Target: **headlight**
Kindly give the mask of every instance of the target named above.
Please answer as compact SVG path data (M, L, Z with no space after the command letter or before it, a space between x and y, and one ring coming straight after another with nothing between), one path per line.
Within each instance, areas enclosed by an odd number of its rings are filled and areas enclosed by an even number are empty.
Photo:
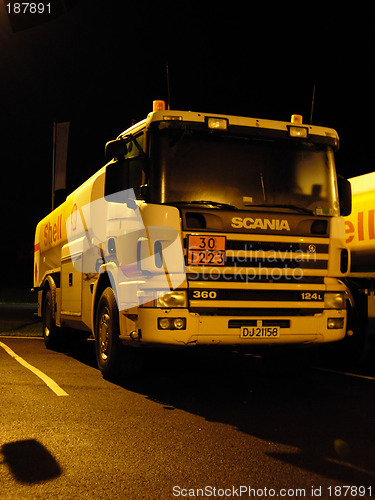
M345 306L345 297L344 293L334 293L328 292L330 293L325 293L324 298L324 302L325 308L330 309L343 309Z
M175 290L170 292L169 292L162 296L156 299L156 307L167 309L174 308L187 308L187 295L185 290Z
M186 318L175 318L159 317L158 320L158 329L165 330L185 330L186 328Z
M342 329L344 326L344 318L328 318L327 321L327 328L330 329Z

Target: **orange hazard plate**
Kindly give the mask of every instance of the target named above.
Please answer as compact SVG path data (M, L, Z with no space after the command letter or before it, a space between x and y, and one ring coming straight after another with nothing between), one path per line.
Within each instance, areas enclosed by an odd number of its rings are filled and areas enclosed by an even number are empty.
M225 236L197 235L188 235L187 262L188 265L207 265L220 266L225 264L225 252L226 238Z

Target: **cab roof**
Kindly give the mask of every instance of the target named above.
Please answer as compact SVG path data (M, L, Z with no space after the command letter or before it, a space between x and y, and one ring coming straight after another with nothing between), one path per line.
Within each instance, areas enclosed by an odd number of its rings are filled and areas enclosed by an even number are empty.
M310 138L315 138L315 142L320 142L329 144L337 150L339 145L339 138L335 129L306 124L255 118L220 114L175 110L160 110L149 113L146 119L139 122L121 133L118 138L124 138L130 135L135 135L143 129L148 128L154 123L167 122L188 123L205 125L209 128L216 128L215 126L209 127L210 119L218 121L225 121L228 132L238 127L245 129L257 131L257 135L262 135L261 131L276 132L284 133L289 136L292 136L291 130L296 130L305 131L303 137L307 140Z

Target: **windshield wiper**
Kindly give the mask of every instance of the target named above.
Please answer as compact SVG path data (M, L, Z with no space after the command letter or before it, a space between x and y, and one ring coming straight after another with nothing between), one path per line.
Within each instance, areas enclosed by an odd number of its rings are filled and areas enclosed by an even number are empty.
M187 128L186 126L182 126L180 131L171 139L169 146L170 148L174 148L184 137L187 133Z
M171 205L181 204L192 205L196 204L205 205L211 205L212 207L219 208L224 208L234 210L238 210L236 209L238 208L233 205L218 202L212 201L202 200L198 200L200 201L188 201L168 202L168 204L173 204Z
M250 204L252 205L247 205L245 206L250 208L254 207L258 207L279 208L284 208L294 210L303 213L315 215L313 211L309 209L295 205L291 204L279 204L275 205L267 204L254 204L256 205Z

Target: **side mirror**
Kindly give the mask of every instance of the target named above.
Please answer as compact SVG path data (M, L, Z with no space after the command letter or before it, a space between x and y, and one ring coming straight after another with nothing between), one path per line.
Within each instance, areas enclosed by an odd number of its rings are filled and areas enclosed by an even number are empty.
M126 143L123 139L115 139L117 140L110 141L106 144L105 149L105 158L108 160L116 159L127 154L128 151Z
M117 193L119 193L117 197L116 197L116 202L121 203L127 202L123 197L124 193L129 187L129 160L124 159L111 163L109 163L106 168L105 187L105 198L108 201L115 201L114 199L108 200L108 197L112 196Z
M340 214L343 216L347 216L351 214L352 208L352 193L350 181L349 181L339 174L337 177L340 208Z

